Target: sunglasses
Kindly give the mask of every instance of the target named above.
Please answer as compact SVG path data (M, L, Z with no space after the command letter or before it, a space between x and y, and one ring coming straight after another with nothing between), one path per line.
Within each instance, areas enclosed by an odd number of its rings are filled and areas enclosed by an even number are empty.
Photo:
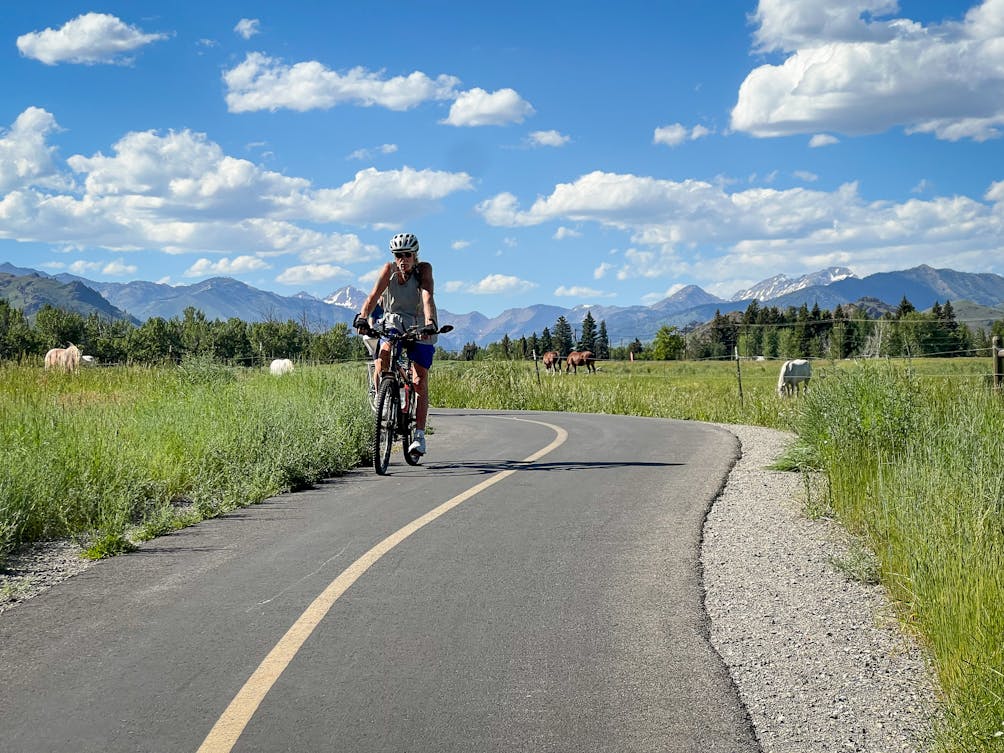
M412 258L413 253L409 251L405 251L401 252L394 252L394 256L399 259L404 258Z

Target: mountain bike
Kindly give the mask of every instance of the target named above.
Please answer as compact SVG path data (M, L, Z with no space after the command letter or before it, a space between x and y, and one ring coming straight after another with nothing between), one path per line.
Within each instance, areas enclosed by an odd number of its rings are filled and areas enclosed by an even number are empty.
M378 383L373 378L374 363L369 363L371 402L375 418L371 449L374 469L378 475L386 475L394 442L400 438L405 460L409 465L418 465L422 455L410 453L409 448L414 438L418 394L414 387L411 364L407 354L406 345L418 341L421 327L415 325L402 332L396 328L376 327L369 330L369 336L379 337L392 343L388 369L381 374ZM447 333L453 329L453 325L443 325L435 334Z

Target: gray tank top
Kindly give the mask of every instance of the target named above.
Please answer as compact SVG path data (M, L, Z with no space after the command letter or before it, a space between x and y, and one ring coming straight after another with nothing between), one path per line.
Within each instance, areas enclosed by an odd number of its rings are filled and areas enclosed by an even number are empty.
M382 296L381 302L385 313L384 317L388 324L399 327L403 329L418 324L425 324L424 311L417 272L413 272L404 283L400 283L395 269L387 287ZM438 335L422 342L433 344L438 340Z

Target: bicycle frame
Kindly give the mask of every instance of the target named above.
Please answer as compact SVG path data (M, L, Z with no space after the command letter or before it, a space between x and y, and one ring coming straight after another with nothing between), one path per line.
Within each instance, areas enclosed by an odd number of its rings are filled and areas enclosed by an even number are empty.
M373 403L375 422L371 449L374 469L378 475L386 475L393 442L400 438L405 459L409 465L418 465L422 455L409 453L409 449L414 437L419 396L413 382L413 368L405 345L419 341L422 328L414 325L403 332L394 328L381 327L368 330L368 334L380 337L391 344L388 368L381 372ZM437 334L452 331L452 325L445 325L437 330ZM369 374L372 380L374 366L372 361Z

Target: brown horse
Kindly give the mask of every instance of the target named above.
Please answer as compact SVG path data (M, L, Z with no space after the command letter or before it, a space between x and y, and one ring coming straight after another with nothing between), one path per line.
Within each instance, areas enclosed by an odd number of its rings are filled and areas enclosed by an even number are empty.
M44 360L44 369L51 369L69 371L74 371L79 367L81 359L81 353L78 347L71 343L68 348L54 348L49 350L46 354Z
M586 367L588 372L596 373L593 355L591 351L572 351L568 356L566 360L566 366L565 371L566 375L570 371L577 374L577 369L580 365Z
M560 357L557 351L551 351L543 353L542 360L547 372L553 375L561 371Z

